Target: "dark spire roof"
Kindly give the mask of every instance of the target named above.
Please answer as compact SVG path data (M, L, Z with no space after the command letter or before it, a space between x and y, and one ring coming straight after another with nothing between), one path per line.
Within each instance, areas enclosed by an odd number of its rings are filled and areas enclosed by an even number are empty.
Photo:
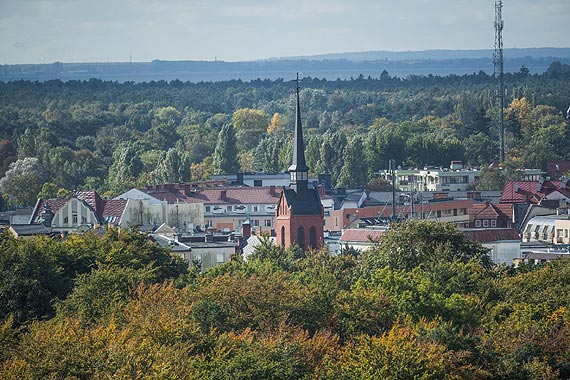
M306 163L304 152L304 146L302 130L301 113L300 109L299 90L299 78L297 72L297 76L296 83L297 81L296 92L296 113L295 134L294 149L293 151L292 164L289 168L289 171L306 172L309 170Z

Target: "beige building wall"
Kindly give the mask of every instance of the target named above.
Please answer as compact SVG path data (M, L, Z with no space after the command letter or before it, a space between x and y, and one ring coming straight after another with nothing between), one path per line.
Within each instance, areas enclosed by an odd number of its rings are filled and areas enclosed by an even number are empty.
M128 199L120 224L121 228L133 225L153 225L158 226L164 223L174 227L188 231L198 225L204 226L204 212L203 204L199 203L189 203L169 204L162 202L158 204L152 203L147 199Z
M555 220L554 237L554 243L559 244L570 244L570 218L565 220Z

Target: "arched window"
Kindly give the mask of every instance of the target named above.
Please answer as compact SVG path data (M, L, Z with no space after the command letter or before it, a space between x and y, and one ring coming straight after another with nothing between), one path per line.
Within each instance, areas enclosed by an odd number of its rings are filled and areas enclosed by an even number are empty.
M285 228L283 225L281 228L281 246L284 247L285 247Z
M310 246L312 249L316 249L317 248L316 229L314 226L311 226L309 234Z
M304 233L304 229L302 226L298 228L297 244L302 248L300 249L305 249L305 240Z

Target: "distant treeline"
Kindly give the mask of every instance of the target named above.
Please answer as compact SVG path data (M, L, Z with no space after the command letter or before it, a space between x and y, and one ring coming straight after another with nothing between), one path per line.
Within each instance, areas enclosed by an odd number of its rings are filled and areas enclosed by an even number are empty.
M293 78L296 72L301 72L305 76L334 80L338 78L347 79L360 75L378 77L385 69L393 76L405 78L411 75L445 75L454 74L459 75L475 73L481 71L492 74L493 68L492 56L472 58L451 58L439 59L435 56L402 60L375 59L371 60L327 59L284 59L242 62L206 61L165 61L157 60L149 62L85 63L67 63L0 65L0 81L6 81L23 79L44 81L52 79L69 80L85 80L93 78L123 82L128 81L141 82L155 80L178 80L195 82L206 81L217 81L235 79L250 80L259 78L264 79ZM564 63L570 63L570 57L526 57L505 58L505 72L516 72L523 66L529 69L530 73L540 73L546 70L552 61L558 60Z
M205 179L214 173L234 173L238 171L281 172L289 167L295 106L293 82L285 79L189 83L178 80L137 83L91 79L86 81L24 81L0 82L0 189L11 203L33 204L38 194L44 197L62 195L77 189L94 189L111 195L132 186ZM301 103L308 164L313 174L330 173L334 185L349 187L368 186L378 170L386 168L388 159L393 158L403 167L447 166L451 160L462 160L466 165L483 166L492 162L498 154L498 131L495 78L483 72L466 75L395 77L385 70L377 77L361 75L347 80L327 80L305 76L301 82ZM506 91L505 118L507 134L507 165L512 168L523 167L545 168L547 161L570 159L567 143L570 135L564 116L570 104L570 65L555 60L542 74L532 74L526 67L505 76ZM500 188L503 177L491 176L480 186Z

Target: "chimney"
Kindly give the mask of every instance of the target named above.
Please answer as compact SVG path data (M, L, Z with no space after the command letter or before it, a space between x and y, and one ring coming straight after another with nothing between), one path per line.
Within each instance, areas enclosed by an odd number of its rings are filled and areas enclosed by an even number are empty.
M226 201L227 197L227 193L226 190L221 190L220 193L220 200L222 201Z
M51 227L52 217L53 219L53 213L51 209L46 199L41 215L43 225L47 227Z
M271 196L275 196L276 194L276 186L272 185L269 188L269 193Z
M247 236L251 236L251 224L249 220L250 219L248 219L243 222L241 227L242 231L242 235L241 236L242 238L246 238Z
M323 197L325 196L325 186L322 184L320 184L316 186L316 188L320 196Z

